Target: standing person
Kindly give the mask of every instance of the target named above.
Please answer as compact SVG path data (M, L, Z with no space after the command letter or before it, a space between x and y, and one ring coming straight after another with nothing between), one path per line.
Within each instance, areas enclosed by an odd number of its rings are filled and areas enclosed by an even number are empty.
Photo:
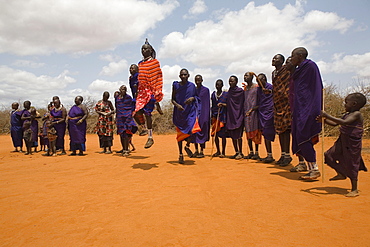
M103 94L102 98L103 99L98 101L95 107L95 110L98 115L98 120L95 128L95 132L99 135L99 140L100 148L103 148L103 151L100 153L110 154L112 153L111 148L113 144L113 120L114 108L112 103L109 99L110 95L106 90Z
M23 122L23 126L25 122L30 122L30 127L32 131L32 145L30 146L34 147L34 152L37 152L38 142L38 132L39 130L38 125L38 121L35 119L39 117L37 112L35 108L33 107L31 107L31 102L29 101L25 101L24 104L24 109L21 114L21 119Z
M61 150L61 155L65 155L66 154L65 147L65 134L67 127L66 122L67 116L67 112L66 108L62 105L60 100L58 96L54 96L53 99L53 103L54 107L50 110L50 114L52 119L52 125L55 129L57 133L56 146L56 151Z
M315 62L311 60L307 59L308 53L306 49L302 47L298 47L292 51L291 60L292 65L297 67L292 77L294 85L293 112L292 113L292 149L293 153L302 156L307 162L309 172L299 178L306 180L314 180L321 176L320 172L316 163L316 153L313 145L318 142L318 136L321 131L321 124L316 121L316 117L321 114L322 98L322 89L323 87L320 72Z
M23 143L23 132L22 125L21 112L19 109L19 103L15 102L12 105L12 110L10 115L10 119L11 129L10 127L11 136L14 148L15 148L13 152L24 152L22 151Z
M23 134L23 138L25 142L26 147L26 151L25 155L32 155L32 151L33 139L32 141L33 132L31 128L31 122L29 121L25 121L23 125L24 130Z
M47 156L57 156L56 151L56 146L57 134L56 129L52 126L52 122L49 120L47 120L46 123L47 133L47 137L49 145L48 148L46 157Z
M155 106L157 107L157 111L161 114L163 114L160 107L159 102L163 99L163 95L162 91L163 83L162 73L159 62L156 58L156 52L146 39L146 43L142 46L141 51L143 56L143 60L138 64L139 70L138 81L138 89L136 98L136 102L134 114L136 115L134 119L144 119L142 115L145 115L146 123L148 131L148 139L144 147L145 148L150 148L154 143L153 137L152 120L152 112ZM138 123L142 125L142 122Z
M244 120L246 135L250 152L245 158L250 159L258 160L260 159L258 151L259 146L257 145L261 144L261 139L262 139L258 116L257 95L257 91L258 85L253 82L253 76L256 75L252 72L246 72L244 75L244 80L247 84L244 84L244 93L245 97L244 104L244 110L245 114L244 116ZM253 150L253 141L255 144L255 150Z
M258 116L260 124L262 131L262 135L264 138L267 155L266 157L261 159L262 162L267 163L271 163L275 161L272 154L272 143L275 139L275 134L276 136L274 125L273 95L271 93L273 90L273 86L267 82L267 78L265 74L262 73L258 75L258 82L260 83L260 87L257 88L258 108Z
M350 197L354 197L359 195L357 186L358 178L358 171L361 170L367 171L361 155L362 145L362 138L364 130L363 125L363 116L359 110L366 104L366 97L360 93L352 93L347 96L345 100L345 115L341 118L334 117L322 111L321 117L324 118L325 123L334 126L341 125L340 130L340 135L334 144L329 150L325 152L325 162L337 172L337 175L330 179L330 181L343 180L348 177L351 182L351 191L345 196Z
M119 92L115 93L116 120L117 128L117 134L120 135L120 138L122 146L122 156L128 156L130 153L129 148L129 144L131 140L133 134L137 132L137 127L133 119L132 115L135 105L135 104L131 96L127 94L127 88L124 84L119 88Z
M53 108L53 104L54 103L50 102L47 107L48 110L47 111L42 118L43 124L42 122L42 126L40 129L40 134L39 132L41 151L42 151L43 144L45 146L43 151L47 151L45 147L48 147L49 149L49 143L47 135L48 128L47 124L50 120L51 122L52 117L50 114L50 112ZM48 156L48 152L47 154L43 154L43 155Z
M199 125L202 130L194 134L195 150L193 157L199 158L203 158L204 156L205 142L209 141L210 123L210 93L208 88L202 85L203 79L201 75L196 75L195 78L196 90L196 94L199 100ZM200 151L199 153L198 144L200 145Z
M132 95L132 97L135 107L136 105L136 100L139 82L138 79L139 72L138 74L139 69L137 65L136 64L132 64L129 69L130 75L129 79L129 83ZM134 118L136 122L140 127L139 137L140 136L144 136L148 134L148 132L145 125L145 119L144 114L141 114L139 113L134 115Z
M179 76L181 81L174 81L172 87L172 96L171 101L174 106L173 115L173 122L176 127L177 133L177 140L179 152L179 163L184 165L183 148L183 141L186 140L189 144L189 137L194 134L201 130L199 126L198 119L198 100L196 94L196 89L193 83L188 81L189 73L187 69L182 69ZM189 157L192 155L188 153Z
M226 105L227 109L226 128L228 133L232 139L234 149L236 154L230 158L239 160L244 158L242 151L243 142L242 141L243 132L244 124L244 107L243 109L244 101L244 90L237 86L238 80L236 76L232 75L229 79L229 88L227 100Z
M285 59L283 55L278 54L273 57L272 62L272 66L276 67L272 74L273 95L274 107L274 124L277 135L278 133L281 152L281 158L275 163L281 166L286 166L290 164L293 158L290 155L290 146L291 124L291 112L289 98L290 88L289 90L290 82L291 69L295 70L293 66L290 70L288 65L283 65Z
M226 126L227 111L226 106L227 108L227 98L228 92L223 91L222 89L224 85L222 80L218 79L215 84L216 90L212 93L211 98L212 107L211 108L211 115L212 129L211 134L215 139L216 150L217 149L216 153L212 154L213 157L217 157L224 158L226 149L226 129L225 124ZM222 144L222 152L220 148L219 138L221 138Z
M85 145L86 141L86 130L87 126L86 119L88 116L88 111L85 105L81 103L83 102L83 96L77 96L75 99L75 105L69 110L68 115L68 129L70 137L70 148L72 152L70 155L73 156L77 155L76 152L78 149L79 151L78 155L83 156L83 152L87 150Z

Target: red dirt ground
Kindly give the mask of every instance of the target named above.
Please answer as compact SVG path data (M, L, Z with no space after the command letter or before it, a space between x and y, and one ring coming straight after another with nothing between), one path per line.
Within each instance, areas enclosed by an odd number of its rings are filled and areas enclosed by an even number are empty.
M143 147L147 137L134 136L134 140L137 150L127 158L112 154L99 154L98 139L96 135L88 135L86 156L80 157L63 156L45 157L39 153L29 156L12 152L10 136L0 136L0 246L213 246L370 246L370 173L359 173L359 187L361 195L355 198L344 197L350 187L350 180L331 182L327 179L336 174L327 165L324 169L325 181L305 182L297 179L300 174L288 172L290 168L244 160L240 161L217 158L210 160L211 144L205 149L206 157L202 159L187 158L184 165L177 164L178 152L174 135L155 135L155 145L146 151ZM370 167L370 140L364 140L363 158ZM278 144L275 140L274 147L274 157L279 159ZM321 142L316 147L318 154L318 163L321 164ZM326 138L325 151L332 145L334 139ZM233 155L232 143L228 140L227 155ZM120 149L116 137L114 150ZM265 155L264 147L261 147L261 156Z

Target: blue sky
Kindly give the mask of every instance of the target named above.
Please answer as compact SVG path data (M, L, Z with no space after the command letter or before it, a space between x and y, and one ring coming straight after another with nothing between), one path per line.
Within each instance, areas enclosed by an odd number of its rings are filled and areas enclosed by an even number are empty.
M310 58L319 64L324 83L333 83L342 91L351 90L359 80L369 84L370 72L370 34L369 30L370 20L368 13L370 9L370 1L364 0L287 1L196 0L180 1L173 0L161 1L116 0L56 0L52 1L40 0L29 1L15 0L9 1L1 0L0 23L0 107L9 108L12 102L30 100L35 107L45 107L54 95L58 95L66 106L72 105L75 96L80 95L97 100L101 98L103 91L110 91L111 95L123 84L128 84L128 67L142 59L140 49L146 37L156 50L164 76L164 87L165 99L169 99L172 81L177 80L180 69L184 67L189 69L192 82L196 74L203 75L204 85L213 90L215 81L221 77L227 89L229 76L233 74L238 76L241 83L243 74L247 71L266 74L270 80L272 69L271 63L272 57L278 53L288 56L295 47L303 46L308 49Z

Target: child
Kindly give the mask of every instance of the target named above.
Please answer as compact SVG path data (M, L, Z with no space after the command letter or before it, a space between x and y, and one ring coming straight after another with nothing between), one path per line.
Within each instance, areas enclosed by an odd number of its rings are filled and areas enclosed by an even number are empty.
M137 127L132 116L133 111L135 106L131 96L127 94L127 88L124 84L120 88L118 93L115 93L115 102L116 114L117 134L119 134L121 139L122 149L122 156L126 157L130 155L129 144L133 134L137 132Z
M46 125L47 127L47 136L49 143L49 147L47 152L47 156L56 156L56 145L57 133L55 128L51 125L51 121L47 121Z
M25 121L23 125L24 130L23 134L23 138L25 142L26 146L26 151L25 155L32 155L32 150L31 150L33 142L32 139L33 131L31 129L31 122L27 121Z
M367 171L361 156L363 128L363 116L359 110L366 104L366 97L360 93L354 93L348 95L345 99L345 108L346 112L342 118L336 118L324 112L321 113L321 119L323 118L326 123L333 126L340 125L340 136L331 148L325 152L325 163L337 171L337 175L330 179L330 181L343 180L348 177L350 178L352 187L350 192L345 196L350 197L355 197L359 195L357 187L358 175L358 171L361 170Z
M46 151L47 142L47 138L44 134L44 128L42 127L40 127L39 136L40 147L40 151Z
M212 107L211 106L212 128L211 135L215 137L215 142L217 151L211 156L216 157L225 158L226 142L226 127L225 129L226 121L226 110L227 92L222 91L223 85L223 81L220 79L218 79L215 84L216 90L212 93L211 97ZM222 152L220 149L219 137L222 141Z

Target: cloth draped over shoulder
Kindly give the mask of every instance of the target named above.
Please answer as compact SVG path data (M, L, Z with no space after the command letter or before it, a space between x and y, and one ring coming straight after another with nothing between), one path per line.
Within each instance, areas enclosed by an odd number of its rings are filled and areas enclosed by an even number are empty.
M15 147L22 147L23 141L22 143L23 137L23 133L21 115L21 111L15 110L14 109L11 113L11 136L14 148Z
M85 114L83 110L79 107L77 105L73 105L68 114L68 127L70 138L71 143L80 144L84 144L86 141L86 130L87 124L84 120L81 124L77 125L77 123Z
M290 98L290 72L285 65L277 72L276 75L272 77L273 90L274 112L274 124L277 134L280 134L291 128L291 119L292 117L289 96Z
M257 92L258 86L257 84L253 84L249 89L245 88L244 95L245 93L244 108L244 120L245 128L247 139L250 139L257 144L261 144L262 139L261 137L262 133L261 132L261 128L258 117L258 109L253 111L248 117L246 113L252 109L257 106Z
M67 126L65 121L57 123L55 123L53 126L55 129L57 133L56 146L57 149L64 149L64 139ZM51 119L54 122L61 120L63 116L63 114L62 110L56 110L55 108L50 111Z
M201 87L196 87L196 95L198 96L199 102L199 116L198 121L201 131L195 133L195 143L204 143L208 141L209 141L210 129L210 93L208 88L202 85Z
M305 143L309 142L321 132L321 123L316 122L316 117L321 114L322 102L322 89L323 87L320 73L316 63L308 59L306 59L298 66L293 75L294 93L292 119L292 149L293 153L297 153L303 148Z
M173 116L173 122L177 129L177 141L181 141L185 139L195 133L201 130L199 126L198 119L200 113L198 105L200 101L196 95L196 90L195 85L191 82L186 82L183 86L179 81L174 81L172 86L175 96L174 100L185 109L181 111L174 105ZM185 104L185 102L189 97L194 97L196 101L194 101L189 104Z
M135 112L136 112L143 108L150 100L153 94L156 102L160 102L163 98L162 88L163 86L163 79L162 72L159 61L156 59L149 59L145 61L141 61L138 65L139 69L138 81L138 92L137 92Z
M227 98L228 92L223 91L218 97L216 91L212 93L211 98L211 102L212 108L211 106L212 127L211 136L214 136L216 132L217 133L219 137L225 137L225 128L224 128L226 124L227 110L226 106L218 107L218 104L221 103L227 104ZM217 124L219 126L216 126L216 122ZM217 120L218 117L218 122ZM219 132L221 131L222 133Z
M132 116L132 113L135 107L135 103L130 95L126 94L126 95L122 97L118 94L115 98L116 118L117 130L117 134L124 134L122 133L132 134L136 133L137 129L138 129L136 124Z
M238 87L234 87L229 89L227 99L227 113L226 126L227 130L232 130L240 128L243 125L244 121L244 107L243 109L244 101L244 91L242 88Z
M31 123L30 129L32 130L32 142L37 143L38 139L38 131L39 133L38 126L38 121L35 119L31 120L27 120L23 121L22 125L23 127L24 122L28 121L29 122ZM31 115L30 111L29 111L25 109L21 111L21 116L23 115L25 117L30 117Z
M274 141L275 137L274 118L274 113L273 106L274 106L272 94L265 94L260 86L257 89L258 103L257 103L259 107L258 110L258 117L260 125L262 130L262 134L267 140ZM273 87L270 83L266 83L265 88L271 90L273 89Z
M353 180L358 180L358 171L361 170L368 171L361 156L362 144L362 138L364 130L362 121L358 121L349 125L344 125L340 127L340 135L334 144L329 150L325 152L325 163L334 169L339 173ZM348 113L343 116L343 120L347 118L349 114Z

